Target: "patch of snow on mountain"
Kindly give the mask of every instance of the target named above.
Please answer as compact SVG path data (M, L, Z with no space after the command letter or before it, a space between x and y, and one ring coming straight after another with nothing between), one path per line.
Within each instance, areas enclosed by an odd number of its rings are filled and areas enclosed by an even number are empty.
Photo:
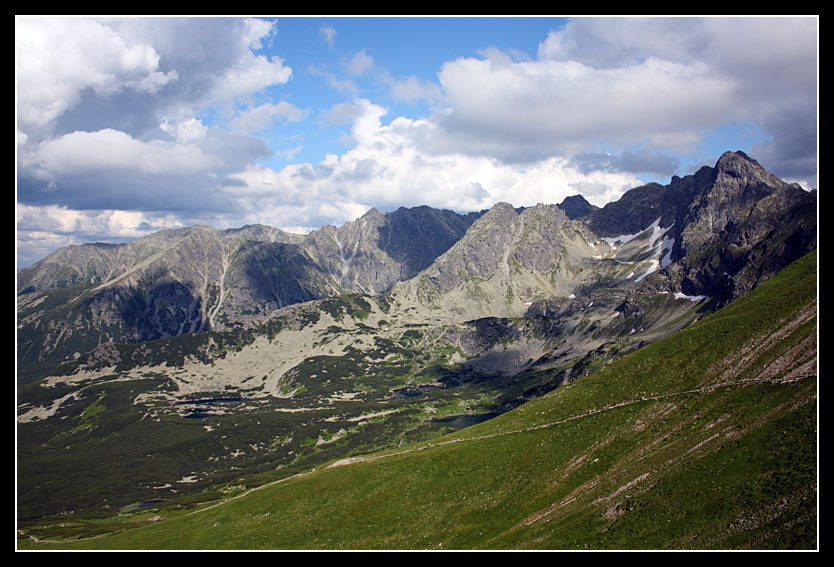
M601 239L607 242L612 248L616 248L624 245L632 240L644 232L649 228L655 227L655 225L659 225L660 219L659 217L654 223L645 229L641 230L636 233L628 235L623 235L612 237L605 237Z
M680 292L677 292L674 294L676 299L686 299L690 301L695 302L701 301L709 297L702 295L694 296L686 295Z
M661 245L661 249L662 255L660 262L661 267L666 267L672 263L671 258L672 249L675 243L675 239L664 235Z

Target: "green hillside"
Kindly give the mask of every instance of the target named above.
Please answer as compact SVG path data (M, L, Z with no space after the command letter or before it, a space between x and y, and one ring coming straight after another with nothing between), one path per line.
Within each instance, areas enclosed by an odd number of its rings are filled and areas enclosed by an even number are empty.
M36 530L41 542L20 534L18 548L186 549L817 549L817 253L813 252L740 299L670 337L651 344L602 369L494 419L435 440L328 466L253 488L227 486L228 498L188 510L160 506L74 527L74 542L57 524Z

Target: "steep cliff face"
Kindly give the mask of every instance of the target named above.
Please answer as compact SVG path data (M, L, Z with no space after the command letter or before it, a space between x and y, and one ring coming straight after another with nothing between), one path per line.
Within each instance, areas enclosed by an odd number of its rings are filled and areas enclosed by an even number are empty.
M620 200L596 209L579 196L554 204L518 209L500 202L487 211L467 214L421 207L384 213L375 209L340 227L328 226L307 235L295 235L260 225L224 231L203 227L164 231L124 245L88 245L62 249L19 273L18 355L24 366L59 362L108 342L140 342L174 335L253 324L287 305L348 293L375 295L390 293L395 308L423 320L464 321L487 317L520 317L549 303L567 301L570 296L614 308L630 296L664 291L694 297L709 297L718 305L736 298L816 246L816 194L779 180L742 152L725 152L713 167L703 167L691 176L674 177L668 185L651 184L629 190Z
M581 195L574 195L565 198L559 205L559 206L571 220L582 218L587 216L600 208L591 204Z
M230 321L263 315L280 306L317 297L315 283L316 269L299 250L294 236L264 227L252 227L231 231L220 231L207 227L193 227L188 229L161 232L122 246L81 246L56 252L20 275L19 284L23 290L18 303L18 357L21 365L56 362L94 348L105 342L139 342L220 327Z
M683 223L679 232L680 284L685 292L720 297L726 302L741 296L762 280L774 275L780 269L816 247L816 192L807 192L795 184L788 184L764 170L756 161L741 152L728 153L721 157L712 172L713 181L699 188L683 217Z
M475 213L463 215L447 210L439 210L424 206L410 209L400 208L391 213L384 213L374 208L355 221L347 223L338 228L329 226L310 234L301 246L307 256L329 276L331 293L363 293L374 295L387 292L395 283L409 278L428 266L463 236L471 224L479 215Z
M498 203L478 219L461 239L429 267L410 280L396 285L391 295L406 308L421 305L450 317L465 320L488 316L515 317L523 315L532 302L547 297L569 295L588 273L582 271L592 262L591 258L598 253L593 236L582 223L570 220L562 209L555 205L538 205L518 211L507 203Z
M412 276L460 238L478 214L459 215L455 212L422 207L386 213L373 209L355 221L338 228L329 226L308 235L296 235L258 224L228 231L198 226L185 229L163 231L124 245L92 244L61 249L18 273L19 360L25 365L56 363L110 341L131 343L249 323L287 305L352 292L376 294L389 290L394 283Z
M445 417L497 414L604 367L627 354L685 328L766 279L816 246L816 195L776 179L739 152L666 185L638 187L601 209L566 210L567 204L517 208L502 202L481 213L466 215L420 207L386 214L373 209L357 221L299 236L260 226L222 232L203 227L160 233L120 247L92 246L63 250L22 274L18 305L18 381L18 416L26 471L23 504L31 515L110 505L129 505L236 480L244 474L308 469L326 461L428 438L447 429ZM109 460L107 495L97 483L101 458ZM57 466L43 467L44 450ZM642 368L628 379L640 381Z
M816 247L816 192L807 192L798 185L787 183L766 171L760 164L742 152L725 152L713 167L703 167L694 174L682 178L675 176L667 186L652 184L630 190L620 199L591 214L588 221L590 227L601 236L632 233L658 219L660 227L668 230L668 238L672 245L670 257L672 264L667 271L675 291L720 298L725 302L736 298L789 263Z
M681 232L682 242L682 254L686 255L703 248L708 242L728 229L745 222L750 210L761 200L777 192L786 192L792 189L802 191L798 186L791 186L764 170L758 163L741 152L728 152L723 154L707 177L708 181L695 187L695 193L687 208L684 219L684 227ZM775 208L772 212L778 214Z

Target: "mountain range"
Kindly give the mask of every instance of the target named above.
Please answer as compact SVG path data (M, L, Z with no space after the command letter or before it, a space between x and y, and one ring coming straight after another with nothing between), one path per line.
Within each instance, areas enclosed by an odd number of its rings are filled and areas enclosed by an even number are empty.
M261 225L224 231L202 226L160 232L123 245L92 244L65 248L18 272L18 520L41 528L60 514L89 519L132 513L160 503L187 508L222 497L238 485L254 486L301 473L324 463L430 440L455 429L524 407L532 400L593 374L726 308L817 247L817 194L776 178L743 152L727 152L712 166L664 184L639 186L601 208L576 195L557 205L518 207L502 202L483 212L464 214L422 206L385 213L373 208L356 221L299 236Z

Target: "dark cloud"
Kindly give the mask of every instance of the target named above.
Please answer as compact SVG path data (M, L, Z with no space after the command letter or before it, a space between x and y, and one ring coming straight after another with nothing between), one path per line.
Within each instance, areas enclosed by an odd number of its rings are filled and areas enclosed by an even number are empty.
M57 205L76 210L117 210L189 212L230 212L237 208L236 203L218 191L218 180L210 175L171 175L159 176L134 172L128 175L118 171L98 171L93 173L67 174L48 186L32 178L20 177L18 181L18 202L27 205Z
M585 174L595 171L618 172L627 172L637 174L651 174L664 177L670 177L679 171L680 163L678 159L658 151L642 150L626 150L618 154L598 152L588 152L576 155L571 158L570 164Z
M766 133L770 139L751 143L753 157L780 177L815 181L817 133L816 26L815 18L579 18L542 39L537 60L514 57L495 49L446 61L434 81L391 85L395 95L418 97L430 92L436 114L421 118L391 116L375 101L359 99L331 105L321 125L350 125L350 147L318 164L294 163L275 171L259 163L271 155L265 139L240 133L257 131L250 123L265 124L265 115L302 120L300 108L268 98L262 89L288 81L292 71L278 56L266 57L257 47L272 38L272 22L242 18L55 19L16 20L44 27L29 35L17 33L18 50L18 202L27 208L28 242L45 246L65 240L43 236L50 228L38 225L39 215L61 223L54 235L71 235L74 219L84 220L84 234L132 234L178 223L249 222L308 227L354 219L371 205L429 204L458 209L487 206L490 199L534 202L565 197L551 189L581 191L599 205L619 196L639 174L666 179L681 172L683 156L709 145L708 133L722 139L726 124ZM332 85L347 88L361 77L327 76ZM367 71L372 60L361 52L349 71ZM125 209L137 214L124 217L112 213Z
M763 125L764 129L771 137L768 141L753 145L753 152L757 160L770 171L785 179L806 181L812 188L817 186L817 146L818 142L817 129L817 117L815 109L811 110L805 105L788 108L780 113L773 114Z
M266 59L253 51L260 39L270 34L271 23L241 18L147 18L101 19L59 18L19 20L18 68L25 70L18 84L19 131L18 200L23 204L60 205L84 210L103 209L214 211L230 205L212 197L220 179L272 155L264 138L230 132L194 116L221 116L232 111L236 99L249 97L270 84L287 80L290 71L279 58ZM43 73L30 71L40 64Z
M772 135L772 142L760 146L775 166L784 165L784 170L811 173L816 154L817 58L817 18L578 18L550 34L540 47L538 60L517 62L494 51L481 58L461 58L445 63L438 76L449 107L435 119L440 128L434 148L457 148L471 156L480 153L515 162L555 155L567 156L590 151L588 147L651 147L670 154L690 153L710 141L708 135L729 126L753 125ZM673 164L661 155L635 154L610 157L581 155L574 160L587 169L597 160L602 167L667 174Z

